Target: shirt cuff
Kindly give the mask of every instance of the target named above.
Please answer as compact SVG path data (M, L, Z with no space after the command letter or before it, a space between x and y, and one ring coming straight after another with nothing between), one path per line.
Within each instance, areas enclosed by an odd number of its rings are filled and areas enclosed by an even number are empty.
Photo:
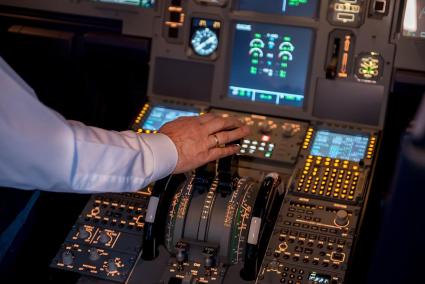
M177 164L178 158L178 154L177 149L173 141L169 137L164 134L159 133L157 134L140 134L145 143L148 145L152 152L153 158L153 162L154 170L150 181L155 181L165 177L172 173L175 169Z

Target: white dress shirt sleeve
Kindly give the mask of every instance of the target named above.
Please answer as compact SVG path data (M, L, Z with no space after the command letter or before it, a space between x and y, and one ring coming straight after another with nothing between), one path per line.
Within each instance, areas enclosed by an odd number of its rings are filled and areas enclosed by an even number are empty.
M0 57L0 186L4 186L25 189L39 189L52 191L89 193L104 192L119 192L136 191L152 182L168 175L175 169L178 157L175 144L164 134L140 135L132 131L116 132L87 126L79 122L66 120L59 114L45 106L38 100L34 92Z

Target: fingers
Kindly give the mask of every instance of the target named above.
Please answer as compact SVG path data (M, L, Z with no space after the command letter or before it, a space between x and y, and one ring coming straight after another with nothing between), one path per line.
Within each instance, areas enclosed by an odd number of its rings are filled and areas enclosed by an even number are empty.
M223 158L228 156L233 155L239 152L240 147L236 145L232 145L225 147L221 148L221 147L216 148L212 148L209 152L208 161L212 161Z
M244 127L240 127L234 130L228 131L222 131L215 134L219 142L219 144L226 144L233 141L238 140L246 136L250 133L250 128L247 126L242 126Z
M217 115L213 113L206 113L208 114L204 114L200 116L199 117L199 121L201 124L205 124L217 117Z
M206 124L205 125L209 134L216 133L223 130L237 128L242 126L243 124L239 119L231 117L226 118L220 117L215 117Z

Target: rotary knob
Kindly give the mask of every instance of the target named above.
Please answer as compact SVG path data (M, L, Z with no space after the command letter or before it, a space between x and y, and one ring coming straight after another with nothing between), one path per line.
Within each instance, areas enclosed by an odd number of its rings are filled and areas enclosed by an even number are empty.
M335 223L337 226L344 227L344 226L348 225L349 220L348 217L348 212L344 210L338 210L336 214Z
M108 243L111 239L111 237L104 231L103 230L100 234L99 239L100 242L104 244Z
M78 233L79 231L78 237L81 239L87 239L90 235L89 233L84 226L82 226L80 227Z
M116 264L114 259L109 259L107 262L107 270L110 272L114 272L118 270L117 264Z
M284 123L282 126L282 130L283 136L288 138L292 137L297 133L300 131L300 127L298 124L290 123Z
M272 127L268 123L264 121L265 122L259 122L258 126L260 127L260 133L261 133L265 135L269 135L272 131Z
M89 253L89 259L92 261L97 261L100 257L98 250L95 248L90 248Z
M67 250L63 252L61 256L62 257L62 261L64 265L71 265L73 262L74 257L71 251L69 250Z

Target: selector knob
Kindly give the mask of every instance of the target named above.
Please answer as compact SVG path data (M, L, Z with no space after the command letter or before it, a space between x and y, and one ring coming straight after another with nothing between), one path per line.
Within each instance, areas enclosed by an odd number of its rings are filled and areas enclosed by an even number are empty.
M108 243L111 239L109 235L104 231L103 230L100 234L99 239L100 242L104 244Z
M62 261L64 265L71 265L73 262L74 257L71 251L67 250L62 253Z
M177 251L176 256L176 261L179 263L183 263L186 259L186 253L184 249L181 249Z
M260 128L260 132L263 134L267 134L266 135L271 133L272 130L270 125L269 125L265 123L263 123Z
M89 237L90 235L89 233L84 226L81 226L79 229L79 233L78 237L81 239L85 239Z
M297 133L300 131L300 125L292 123L284 123L282 126L282 130L283 136L288 138L292 137Z
M338 210L337 214L336 212L335 224L338 226L343 227L347 225L349 221L348 216L348 212L344 210Z
M92 261L97 261L100 257L98 250L95 248L90 248L89 253L89 259Z
M116 264L114 259L109 259L107 262L107 269L109 272L113 272L118 270L118 268Z

